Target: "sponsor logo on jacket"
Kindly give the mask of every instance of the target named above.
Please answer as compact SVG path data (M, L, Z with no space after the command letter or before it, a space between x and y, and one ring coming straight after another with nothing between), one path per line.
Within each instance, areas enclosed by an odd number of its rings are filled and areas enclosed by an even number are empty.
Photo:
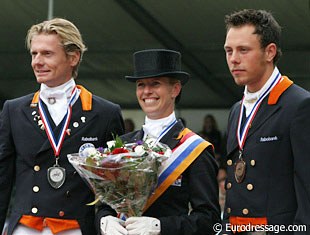
M267 137L260 137L260 142L267 142L278 141L279 140L278 136L269 136Z
M98 137L82 137L81 140L86 142L87 141L98 141Z

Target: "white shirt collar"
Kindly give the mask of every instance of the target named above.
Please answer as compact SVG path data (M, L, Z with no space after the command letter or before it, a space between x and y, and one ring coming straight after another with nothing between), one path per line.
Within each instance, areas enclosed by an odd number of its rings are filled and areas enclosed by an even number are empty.
M66 94L67 99L69 100L71 96L72 91L76 85L75 81L72 77L70 80L63 84L59 86L55 87L49 87L43 83L41 83L40 92L41 94L39 95L43 94L44 98L46 98L50 96L55 92L65 92Z
M45 103L52 118L57 127L62 120L67 112L68 107L71 96L73 90L76 85L74 80L73 78L61 85L56 87L49 87L42 83L41 85L40 92L40 99ZM71 103L73 104L76 100L79 97L77 96L75 100ZM77 90L79 96L79 90Z
M279 72L279 71L277 67L275 67L272 74L271 75L261 89L256 92L252 93L249 92L247 88L247 86L245 86L244 93L244 103L243 103L246 109L246 115L247 117L250 113L255 103L265 92L270 86L273 81L273 80Z
M146 135L154 138L158 138L163 130L173 122L176 120L175 112L173 112L167 117L163 118L154 120L155 119L151 119L146 116L145 119L145 124L142 126L144 131L144 137L146 137Z
M275 77L279 72L278 68L276 66L273 71L273 72L264 85L261 89L256 92L252 93L249 92L246 85L245 87L244 96L245 101L250 102L248 103L254 102L259 99L262 94L266 91L271 84L273 80L272 78L276 78Z

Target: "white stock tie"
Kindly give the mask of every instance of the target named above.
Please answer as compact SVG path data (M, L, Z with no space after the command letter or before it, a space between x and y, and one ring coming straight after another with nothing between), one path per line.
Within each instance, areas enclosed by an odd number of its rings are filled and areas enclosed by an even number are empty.
M47 106L50 114L57 127L64 117L67 111L68 107L68 101L67 97L66 92L61 90L52 91L42 90L44 91L40 92L40 97Z

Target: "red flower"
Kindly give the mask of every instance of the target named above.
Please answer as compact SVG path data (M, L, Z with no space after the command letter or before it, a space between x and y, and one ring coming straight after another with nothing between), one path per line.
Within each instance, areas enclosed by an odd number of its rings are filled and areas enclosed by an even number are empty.
M112 152L111 154L118 154L122 153L126 153L130 152L126 149L122 147L120 148L115 148Z

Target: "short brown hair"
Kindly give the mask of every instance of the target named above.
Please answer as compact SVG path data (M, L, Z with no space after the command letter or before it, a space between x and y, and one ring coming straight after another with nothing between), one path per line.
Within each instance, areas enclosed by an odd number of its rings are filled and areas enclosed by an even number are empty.
M271 43L275 43L277 47L277 52L273 60L275 64L279 59L281 57L282 53L280 46L281 28L277 21L274 18L271 13L264 10L245 9L225 16L226 29L228 30L233 27L238 27L249 24L255 26L255 31L254 33L259 35L262 48L264 48Z

